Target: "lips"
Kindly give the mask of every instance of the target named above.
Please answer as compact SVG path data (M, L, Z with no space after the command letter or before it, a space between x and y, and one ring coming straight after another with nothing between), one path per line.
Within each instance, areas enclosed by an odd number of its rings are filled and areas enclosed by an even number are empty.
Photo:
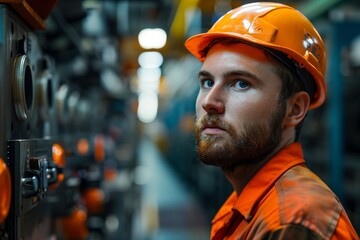
M202 132L203 134L212 135L220 134L226 131L226 130L217 124L205 123L202 128Z
M231 130L231 126L224 121L221 120L218 116L214 115L205 115L198 119L197 120L195 124L195 133L199 138L200 136L201 135L206 136L217 135L221 135L230 130Z

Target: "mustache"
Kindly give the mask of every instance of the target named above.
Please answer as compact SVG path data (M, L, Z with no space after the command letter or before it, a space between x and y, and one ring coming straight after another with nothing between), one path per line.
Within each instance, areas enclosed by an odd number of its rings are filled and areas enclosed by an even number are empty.
M195 121L195 127L197 131L201 131L205 129L207 127L213 127L220 128L226 131L230 131L232 128L232 126L226 122L220 119L218 116L214 115L205 115Z

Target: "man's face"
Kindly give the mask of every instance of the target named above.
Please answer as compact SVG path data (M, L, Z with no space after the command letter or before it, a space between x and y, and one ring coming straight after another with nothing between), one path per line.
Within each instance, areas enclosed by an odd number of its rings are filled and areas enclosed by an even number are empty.
M275 68L262 51L252 46L238 43L233 45L226 45L217 44L210 49L199 73L200 89L196 103L197 121L195 128L200 160L207 164L218 166L224 169L231 169L236 166L241 165L255 163L272 153L279 144L281 139L283 124L286 108L283 104L279 104L278 99L281 87L281 81L275 72Z

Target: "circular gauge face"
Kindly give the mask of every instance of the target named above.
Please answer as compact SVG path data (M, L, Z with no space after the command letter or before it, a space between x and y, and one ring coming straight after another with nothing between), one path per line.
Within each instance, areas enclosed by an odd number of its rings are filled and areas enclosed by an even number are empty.
M14 105L16 114L19 120L27 120L30 118L34 103L34 82L32 74L31 66L29 58L25 55L20 55L15 58L14 63L13 75L12 82L12 89Z

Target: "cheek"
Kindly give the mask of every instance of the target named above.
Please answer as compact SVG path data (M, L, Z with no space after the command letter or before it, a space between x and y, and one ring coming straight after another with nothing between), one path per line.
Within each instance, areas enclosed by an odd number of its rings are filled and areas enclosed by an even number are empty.
M251 107L248 103L241 101L229 101L227 105L226 104L226 109L224 119L229 123L236 129L241 129L244 123L250 121L254 118Z
M262 100L255 97L247 97L243 99L237 99L237 101L230 102L228 103L226 112L228 113L228 117L232 119L233 124L238 125L236 126L242 125L246 122L249 122L261 120L268 120L272 115L276 107L275 100L265 99Z

